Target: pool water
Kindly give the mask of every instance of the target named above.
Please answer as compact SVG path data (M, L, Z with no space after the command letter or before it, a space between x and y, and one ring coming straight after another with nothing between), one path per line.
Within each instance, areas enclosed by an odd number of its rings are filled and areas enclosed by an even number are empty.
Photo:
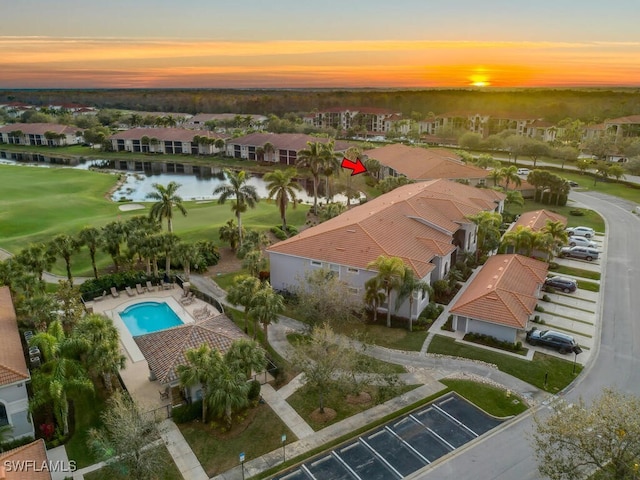
M118 313L132 336L137 336L162 330L184 324L181 320L167 303L163 302L142 302L128 307L123 311Z

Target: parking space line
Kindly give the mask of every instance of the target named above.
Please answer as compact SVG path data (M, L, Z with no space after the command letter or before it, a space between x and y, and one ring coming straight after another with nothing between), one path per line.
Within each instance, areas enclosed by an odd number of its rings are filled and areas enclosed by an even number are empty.
M370 450L372 454L386 465L391 471L397 475L400 480L405 477L389 463L384 456L377 452L377 450L367 443L361 436L359 440L364 446Z
M479 435L471 429L457 419L441 408L436 404L433 404L434 408L443 414L455 423L469 432L473 435L473 436L478 437Z
M333 450L331 453L343 467L349 471L357 480L362 480L362 478L344 461L337 452L337 451Z
M427 463L425 464L430 464L431 462L419 452L410 444L405 440L402 438L388 426L384 428L390 433L404 445L408 448L416 455L425 462Z
M425 428L426 430L452 450L452 452L456 448L448 442L438 434L430 428L428 427L421 421L411 414L410 417Z

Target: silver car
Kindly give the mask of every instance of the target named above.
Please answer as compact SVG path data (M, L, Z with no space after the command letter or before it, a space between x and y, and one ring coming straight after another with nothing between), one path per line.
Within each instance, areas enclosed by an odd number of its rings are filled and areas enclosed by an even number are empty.
M587 238L582 236L570 236L569 239L568 245L571 247L577 246L593 248L597 248L597 244L593 242Z

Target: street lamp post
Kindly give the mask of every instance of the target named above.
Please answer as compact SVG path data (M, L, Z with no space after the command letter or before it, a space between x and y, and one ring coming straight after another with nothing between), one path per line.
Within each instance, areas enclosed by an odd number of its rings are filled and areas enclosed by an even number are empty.
M283 463L286 462L286 454L285 449L286 437L287 439L286 434L282 434L281 437L282 446L283 452Z
M241 464L242 478L244 480L245 478L244 468L245 454L246 453L242 452L239 455L239 459Z

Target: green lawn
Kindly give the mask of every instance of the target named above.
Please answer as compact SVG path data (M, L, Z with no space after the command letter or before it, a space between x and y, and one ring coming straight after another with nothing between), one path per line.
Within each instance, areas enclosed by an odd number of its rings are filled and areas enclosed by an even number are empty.
M429 346L428 353L442 354L478 360L497 365L500 370L535 386L553 393L560 391L568 385L583 368L578 363L575 368L576 374L573 374L574 364L570 355L564 360L548 355L536 352L532 361L520 359L490 351L485 349L456 343L454 339L440 335L435 335ZM547 378L547 384L545 389L545 374Z
M78 468L83 468L98 462L87 446L88 436L88 431L92 428L99 428L103 425L100 416L106 407L107 393L105 389L97 387L95 395L91 393L73 396L75 415L75 423L74 432L71 438L65 445L69 459L76 461Z
M561 274L574 276L587 279L596 280L600 280L601 276L600 272L596 272L562 265L557 265L557 267L550 268L550 274Z
M238 465L238 454L244 451L247 462L282 446L281 435L286 434L288 443L298 440L295 436L272 410L268 405L262 404L256 407L255 415L249 423L249 416L246 423L226 433L221 433L220 428L209 425L204 425L198 421L178 425L182 433L210 478Z
M312 428L317 431L351 416L366 410L377 404L382 403L394 397L412 390L421 385L406 385L400 388L391 395L387 392L383 392L377 386L367 386L364 390L371 395L372 401L366 404L351 404L346 401L346 393L338 389L330 389L324 396L324 407L335 410L336 416L331 420L325 423L315 421L311 416L312 412L319 408L319 396L306 385L300 388L286 400Z
M172 480L181 479L182 476L174 462L165 446L160 446L165 452L165 457L167 460L167 466L161 476L157 476L155 480ZM100 469L84 475L84 480L125 480L131 478L128 476L113 476L113 472L105 469Z
M501 418L517 415L525 411L527 407L520 397L514 394L505 390L489 385L467 380L449 379L442 379L442 383L480 408L491 415Z
M22 166L0 165L0 176L3 180L3 187L0 191L0 246L16 254L22 248L32 242L48 241L58 233L76 234L84 226L100 227L112 221L148 214L148 209L126 212L119 211L119 204L110 201L104 196L117 183L117 176L109 174L64 168L34 168ZM234 217L229 204L185 202L188 213L186 217L178 214L174 220L174 231L181 239L189 241L206 240L219 241L218 228ZM248 228L266 230L281 222L278 210L273 202L260 201L255 209L249 209L243 216L243 224ZM91 276L90 260L86 248L72 258L73 274ZM290 224L300 227L304 224L307 207L288 210L287 219ZM111 259L101 252L97 261L102 268L111 265ZM59 260L53 269L54 273L65 274L64 263Z
M584 216L579 216L571 215L570 211L577 208L569 201L566 206L547 205L542 203L536 202L531 199L526 199L524 206L510 205L505 209L511 213L518 214L530 211L544 209L555 212L564 216L567 218L568 226L585 226L593 228L597 232L605 232L605 226L604 219L595 211L587 209L579 209L584 212Z

